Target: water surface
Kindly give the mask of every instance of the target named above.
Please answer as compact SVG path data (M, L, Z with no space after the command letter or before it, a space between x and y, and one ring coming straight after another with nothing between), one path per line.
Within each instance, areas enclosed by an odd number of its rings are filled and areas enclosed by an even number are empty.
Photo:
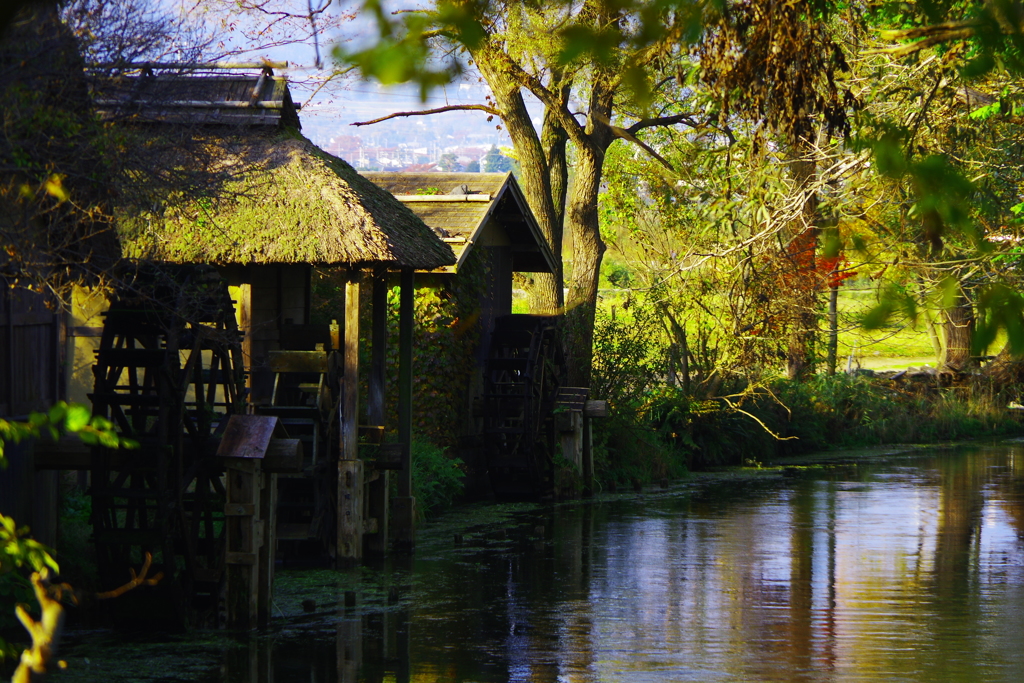
M816 466L717 479L697 478L674 487L552 506L477 507L458 511L421 529L415 557L348 571L283 571L278 575L274 625L266 634L243 636L204 633L181 637L135 637L103 631L69 633L68 670L53 680L281 682L378 681L458 682L551 681L1024 681L1024 443L833 460ZM303 613L303 599L317 602L315 613Z

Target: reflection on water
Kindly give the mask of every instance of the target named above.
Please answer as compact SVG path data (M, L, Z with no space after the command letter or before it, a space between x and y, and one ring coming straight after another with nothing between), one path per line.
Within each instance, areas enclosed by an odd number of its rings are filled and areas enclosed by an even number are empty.
M406 566L390 565L347 572L285 572L279 577L274 631L242 640L204 633L181 640L127 644L109 634L72 634L68 671L54 680L190 680L239 682L524 681L1023 681L1024 673L1024 445L1008 444L967 450L921 453L709 484L696 482L674 490L540 509L506 511L497 522L450 518L422 531L416 556ZM461 543L453 543L453 529L471 524ZM316 599L316 612L305 615L301 602Z

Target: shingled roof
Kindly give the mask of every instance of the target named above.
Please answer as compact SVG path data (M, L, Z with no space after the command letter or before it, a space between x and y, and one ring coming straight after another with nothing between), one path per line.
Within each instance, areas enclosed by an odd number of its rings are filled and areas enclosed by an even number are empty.
M300 128L297 105L293 102L285 77L275 77L268 67L258 76L253 75L184 73L155 73L153 68L143 65L138 74L109 76L90 73L89 83L98 116L105 120L158 123L259 126Z
M458 261L454 268L443 268L456 273L489 220L495 220L502 225L512 245L513 253L513 270L524 272L555 272L555 259L512 173L427 173L365 172L364 176L392 194L410 209L451 246Z

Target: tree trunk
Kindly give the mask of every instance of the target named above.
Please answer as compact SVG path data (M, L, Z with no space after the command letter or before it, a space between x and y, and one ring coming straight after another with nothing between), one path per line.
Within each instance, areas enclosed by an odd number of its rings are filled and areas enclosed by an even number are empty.
M598 211L598 197L604 154L602 149L579 150L576 173L567 207L567 222L573 238L573 266L569 288L566 317L566 336L570 385L583 387L590 386L593 336L600 266L606 247L600 235Z
M943 367L956 371L967 371L972 365L972 342L974 326L974 319L972 303L961 291L950 307L944 311L943 331L946 344Z
M790 379L801 379L814 373L815 357L814 348L818 333L818 281L815 261L817 250L817 196L811 193L806 199L799 218L794 222L788 247L791 266L794 270L792 294L789 319L790 329L787 357L787 374ZM805 141L795 146L801 156L791 161L791 169L798 191L803 192L815 177L816 163L804 157L810 152Z
M829 332L827 350L827 371L830 376L835 375L837 364L838 338L838 318L837 309L839 285L834 283L830 288L829 297L829 308L828 312Z
M562 251L562 241L568 181L567 147L567 134L550 111L546 111L541 134L541 141L547 164L551 200L554 213L553 222L559 228L552 236L550 247L555 259L557 272L551 274L541 273L536 274L537 290L545 295L541 298L535 298L532 311L543 314L562 313L564 306L564 277ZM567 85L561 90L563 98L567 101L569 94L569 86ZM552 298L552 293L557 289L557 296Z

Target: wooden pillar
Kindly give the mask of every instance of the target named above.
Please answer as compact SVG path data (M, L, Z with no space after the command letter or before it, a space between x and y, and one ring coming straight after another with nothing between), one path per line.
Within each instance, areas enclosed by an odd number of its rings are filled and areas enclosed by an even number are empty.
M592 495L594 486L593 440L592 435L592 423L594 418L603 418L608 416L608 405L607 400L587 400L582 411L583 421L582 446L582 462L584 495Z
M340 561L358 560L362 558L364 522L363 517L363 460L340 460L339 464L338 497L338 530L337 555Z
M387 274L385 269L379 268L374 271L372 285L372 296L371 363L369 383L368 420L371 426L383 426L385 422L385 392L387 336ZM365 543L367 552L380 555L386 553L389 536L389 514L390 470L378 470L377 476L367 485L367 517L376 521L376 528L368 534Z
M584 414L583 418L582 451L583 492L584 496L592 496L594 488L593 453L592 428L592 418Z
M277 498L278 474L269 473L264 469L260 478L261 492L259 504L259 518L264 532L257 559L258 567L257 625L261 628L268 627L271 616L270 608L273 598L273 588L276 547L275 534L277 522Z
M340 561L361 559L363 546L363 463L358 458L359 326L359 271L352 271L345 287L345 315L344 322L342 399L340 409L341 431L338 473L337 516L337 556Z
M414 271L410 268L404 268L401 274L399 323L399 375L398 402L399 440L401 447L401 468L398 474L398 494L392 508L396 547L410 551L414 544L414 499L412 495L411 465L412 413L414 297Z
M247 402L251 403L252 397L253 341L253 319L252 302L251 267L242 267L242 281L239 285L239 300L236 304L239 308L239 327L243 335L242 350L243 365L246 371L245 378L245 387L249 393Z
M368 420L370 425L377 426L385 424L385 389L387 337L387 293L386 270L378 269L373 273L372 294L371 364L369 382L369 391Z
M248 629L257 627L260 606L260 571L259 552L263 543L264 527L259 515L261 508L261 461L257 458L229 458L227 464L227 501L225 505L226 543L225 563L227 578L227 613L228 627L234 629Z

